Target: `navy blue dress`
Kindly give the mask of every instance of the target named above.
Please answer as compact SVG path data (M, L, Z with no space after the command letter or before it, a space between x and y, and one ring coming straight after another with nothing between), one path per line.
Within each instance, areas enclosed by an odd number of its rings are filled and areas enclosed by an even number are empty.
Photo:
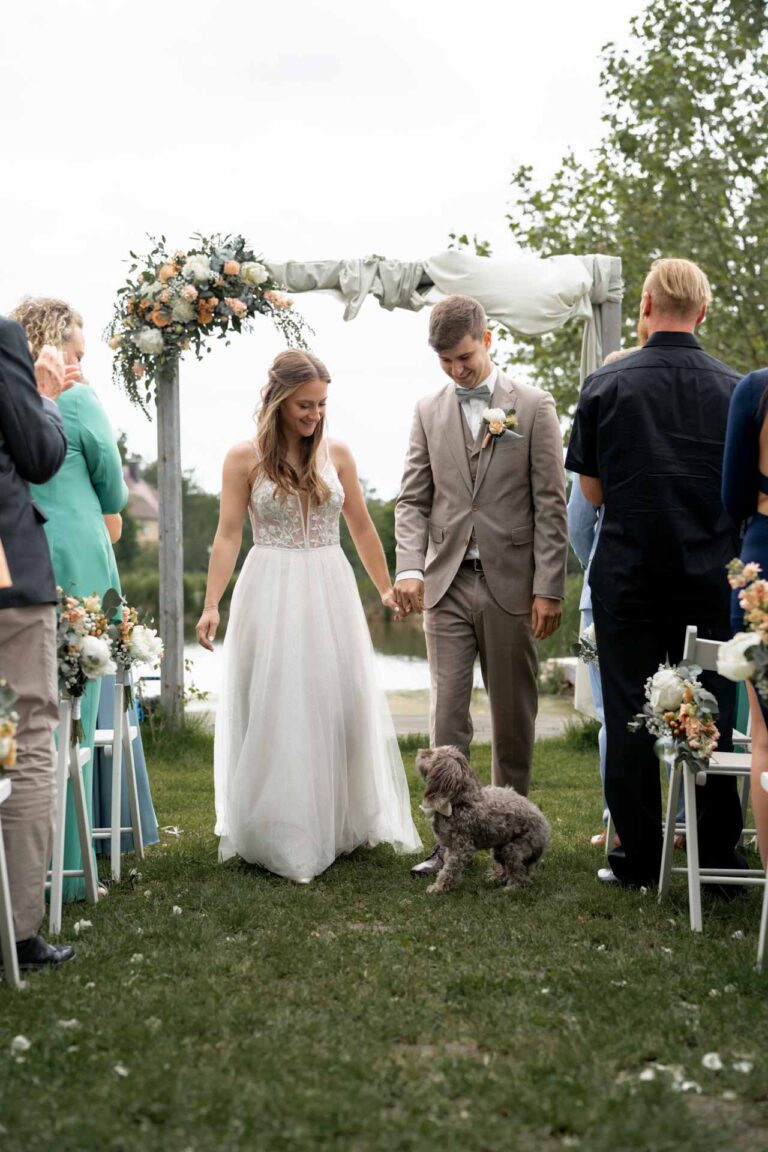
M757 511L758 494L768 494L768 477L760 473L759 466L759 438L763 422L768 410L768 368L748 374L741 380L734 391L729 410L723 466L722 494L724 503L734 522L745 527L740 555L743 563L756 562L761 566L763 577L768 578L768 516ZM731 605L731 622L734 633L744 630L743 613L738 602L738 591L733 591Z

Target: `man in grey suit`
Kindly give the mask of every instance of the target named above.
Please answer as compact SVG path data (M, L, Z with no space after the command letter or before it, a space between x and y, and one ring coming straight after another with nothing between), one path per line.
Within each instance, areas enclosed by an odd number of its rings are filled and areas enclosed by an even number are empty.
M32 499L28 483L44 483L56 473L66 458L67 443L55 398L74 382L74 375L65 369L60 353L46 345L34 367L26 338L19 325L0 316L0 535L10 571L11 586L0 590L0 673L18 695L18 763L9 771L13 792L3 807L3 838L6 851L19 967L26 970L57 966L75 955L71 946L53 946L38 934L45 912L44 885L50 854L55 782L53 734L58 718L56 659L56 590L48 545L43 528L44 516Z
M432 686L430 738L433 745L454 744L468 754L473 732L470 713L474 661L478 655L490 704L493 738L493 783L527 793L530 779L537 699L537 655L535 641L549 637L560 625L568 546L562 436L551 394L505 376L490 359L491 335L482 305L470 297L451 296L433 307L428 339L451 383L416 406L401 489L396 506L397 578L395 588L404 613L423 611ZM427 874L439 870L441 861L438 849L414 871ZM487 421L486 409L501 409L505 417L503 428Z

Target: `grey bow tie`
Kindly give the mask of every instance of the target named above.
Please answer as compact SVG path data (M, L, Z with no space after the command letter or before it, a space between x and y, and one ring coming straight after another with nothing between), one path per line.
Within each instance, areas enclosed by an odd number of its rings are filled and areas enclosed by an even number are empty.
M466 388L456 385L455 390L457 398L461 402L472 399L490 400L491 396L491 391L487 385L482 385L471 388Z

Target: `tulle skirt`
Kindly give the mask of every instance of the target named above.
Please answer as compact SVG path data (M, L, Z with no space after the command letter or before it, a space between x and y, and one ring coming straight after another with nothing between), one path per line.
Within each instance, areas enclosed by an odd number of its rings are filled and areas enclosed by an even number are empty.
M309 879L324 871L341 854L367 844L390 843L399 852L416 852L422 845L412 819L407 783L387 702L376 683L373 648L353 573L339 545L301 549L254 546L247 557L234 591L224 647L222 690L216 724L214 765L216 812L221 859L237 855L293 880Z

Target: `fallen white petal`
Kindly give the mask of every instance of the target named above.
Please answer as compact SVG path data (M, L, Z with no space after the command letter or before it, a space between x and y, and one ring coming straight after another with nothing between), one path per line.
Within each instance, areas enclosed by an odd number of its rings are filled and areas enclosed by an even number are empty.
M14 1054L22 1053L28 1051L32 1046L30 1041L24 1036L20 1034L14 1037L11 1043L11 1052Z
M117 1063L113 1068L113 1072L120 1077L124 1078L129 1075L129 1071L125 1065L121 1063Z
M182 915L182 909L179 905L174 905L172 909L172 914L178 916Z
M639 1076L639 1081L652 1081L656 1079L656 1071L652 1068L647 1068L642 1071Z
M144 958L143 954L139 953L135 953L131 956L130 963L133 964L138 964L143 962Z
M708 995L711 998L716 998L720 996L720 990L713 988L709 990Z
M716 1052L709 1052L702 1057L702 1066L710 1071L717 1072L721 1071L723 1067L723 1063L718 1053Z
M680 1091L684 1092L693 1092L697 1094L702 1094L702 1087L696 1082L692 1080L683 1080L680 1086Z
M739 940L744 939L744 932L741 930L737 930L732 933L731 938L735 940Z
M76 921L73 928L75 935L79 935L83 931L89 930L93 926L91 921L83 919Z
M746 1060L741 1060L734 1062L732 1066L734 1070L744 1074L749 1074L753 1069L754 1065L752 1061Z
M72 1018L66 1020L62 1019L57 1021L57 1026L64 1030L73 1030L79 1028L81 1023L76 1019Z
M727 1090L722 1093L722 1100L733 1101L737 1099L737 1093L731 1090Z
M724 987L723 991L728 994L736 993L737 989L734 984L728 984Z
M662 952L668 955L672 955L672 950L671 948L662 946L661 949Z

